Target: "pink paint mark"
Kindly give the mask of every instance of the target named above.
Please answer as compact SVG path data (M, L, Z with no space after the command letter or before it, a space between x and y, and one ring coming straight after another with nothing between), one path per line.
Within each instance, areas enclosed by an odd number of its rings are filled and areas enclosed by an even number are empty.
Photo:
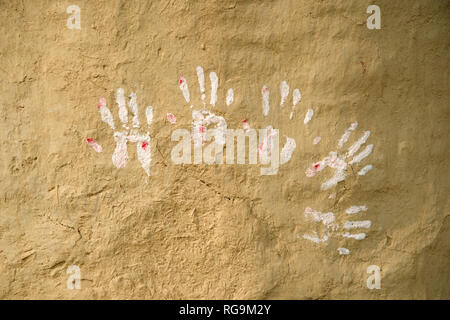
M319 162L319 163L314 164L313 163L312 168L308 168L305 173L306 173L306 176L311 177L312 177L317 173L320 168L320 166L324 163Z
M146 141L142 142L142 146L141 144L142 149L146 150L147 146L148 146L148 142L144 142Z
M269 88L268 87L264 85L262 89L262 92L265 93L269 91Z
M96 152L102 152L102 148L101 146L97 144L96 140L92 138L87 138L86 140L87 144L91 146Z
M97 106L97 109L100 109L101 107L106 105L106 102L105 97L104 99L103 97L99 99L99 102Z
M313 211L310 207L306 207L304 212L307 214L309 214L313 213Z
M206 127L202 125L203 126L198 127L200 128L198 129L201 137L202 144L204 144L206 141Z
M179 80L179 84L181 85L186 81L183 75L180 75Z
M176 117L171 113L167 113L167 116L166 117L168 121L172 124L175 124L176 122Z

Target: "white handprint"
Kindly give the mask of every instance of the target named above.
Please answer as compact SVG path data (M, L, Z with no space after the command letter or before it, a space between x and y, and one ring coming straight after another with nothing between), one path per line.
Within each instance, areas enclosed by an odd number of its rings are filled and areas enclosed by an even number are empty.
M315 222L322 223L323 226L320 237L316 230L311 234L304 234L303 238L317 243L326 242L332 236L361 240L365 239L366 235L364 232L358 233L351 233L346 230L363 229L369 229L371 225L371 220L357 220L359 221L350 220L344 221L342 227L336 222L336 218L333 212L324 213L316 211L307 206L304 213L307 218L311 218ZM366 206L352 206L346 210L346 214L351 215L368 210ZM338 248L339 254L348 254L351 252L346 248ZM339 230L342 232L335 232Z
M215 142L218 147L217 151L221 150L225 143L227 124L224 118L216 115L206 109L205 79L203 67L198 66L196 70L201 96L203 107L201 110L195 109L192 112L192 120L194 145L198 147L202 145L206 142L207 130L210 125L215 125L214 134L215 132ZM218 99L217 93L219 80L217 74L214 72L210 72L209 75L211 90L210 103L210 107L215 107ZM186 79L181 75L178 80L180 89L182 92L186 102L190 103L190 93ZM234 92L232 88L227 90L226 105L229 106L234 102Z
M128 110L125 101L124 90L120 87L116 93L116 101L118 105L118 113L122 126L122 130L116 130L113 117L108 107L104 98L100 98L99 103L97 107L101 115L102 121L108 124L114 132L114 138L116 145L112 158L112 162L116 168L125 168L128 158L127 143L130 142L136 143L137 147L137 155L142 167L149 176L150 174L151 153L150 140L150 136L148 131L144 133L139 132L140 127L137 101L135 93L130 93L128 105L133 116L132 121L132 127L130 130L128 123ZM151 125L153 117L153 106L148 106L145 111L148 126ZM91 145L97 152L101 152L101 148L94 139L88 138L87 143Z
M198 66L196 70L203 107L201 110L192 110L194 146L200 146L206 142L207 131L208 125L215 124L215 133L216 145L218 145L218 152L224 146L227 126L226 120L222 117L216 115L210 111L206 110L205 77L203 67ZM266 164L270 162L272 151L275 147L274 142L278 140L278 131L270 125L266 127L267 134L262 140L258 148L261 163ZM284 164L289 161L296 147L295 139L286 136L286 141L280 155L280 164ZM210 72L209 76L211 89L210 108L215 107L218 99L217 94L219 78L215 72ZM262 89L262 101L263 115L267 116L270 109L270 95L269 88L264 85ZM190 104L191 98L189 88L186 79L181 75L178 80L180 89L186 101ZM289 87L285 80L280 84L281 97L280 108L283 107L289 95ZM292 97L292 110L290 114L290 119L292 119L296 105L301 101L301 94L299 89L294 89ZM228 89L225 101L228 107L234 102L234 90ZM245 132L249 130L250 126L246 118L242 121ZM273 171L265 174L275 174L279 168L277 166ZM311 108L309 112L313 112Z
M306 169L306 175L309 177L313 177L318 172L322 171L324 168L329 167L335 170L333 177L321 184L321 190L327 190L336 185L345 179L347 166L358 163L370 155L373 149L373 144L367 145L361 152L356 155L355 154L367 140L370 135L370 131L365 131L361 137L355 142L354 142L346 152L340 154L336 151L330 152L329 155L322 160L311 165L311 168ZM341 137L338 143L338 149L341 149L348 140L351 133L357 128L358 123L354 121ZM372 165L367 165L358 172L359 175L365 175L372 167Z

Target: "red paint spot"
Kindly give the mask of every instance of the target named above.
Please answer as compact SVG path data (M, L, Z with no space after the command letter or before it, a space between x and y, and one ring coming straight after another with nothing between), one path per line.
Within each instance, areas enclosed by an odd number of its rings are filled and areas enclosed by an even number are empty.
M142 147L145 151L148 145L148 143L146 142L142 142Z
M205 127L203 126L202 126L199 128L199 132L202 133L206 132L205 131Z
M314 165L314 169L317 170L320 165L319 163L318 163Z
M95 140L91 138L87 138L86 141L89 145L90 144L95 143Z
M360 61L361 66L362 64L363 72L362 71L363 75L366 71L366 67L364 62L362 61Z
M265 93L269 91L269 88L266 86L265 85L262 89L263 93Z
M243 123L247 123L247 120L245 119L242 120Z

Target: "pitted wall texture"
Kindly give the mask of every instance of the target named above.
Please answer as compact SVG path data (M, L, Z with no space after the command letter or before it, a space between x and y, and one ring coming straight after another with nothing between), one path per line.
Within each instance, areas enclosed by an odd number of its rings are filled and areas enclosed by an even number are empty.
M172 1L12 1L0 0L0 139L1 143L0 208L0 295L1 299L66 298L93 299L357 299L450 298L449 259L449 150L450 98L449 79L450 7L448 1L314 1L310 0L246 1ZM209 102L209 73L215 71L219 77L218 102L211 110L225 119L229 128L242 128L243 118L254 128L279 128L280 150L288 136L296 140L296 148L289 162L281 166L276 175L260 175L261 165L241 165L173 164L171 133L176 129L191 129L192 110L202 105L196 71L198 65L205 69L207 102ZM117 169L111 159L116 144L111 128L102 121L96 105L103 96L119 128L115 92L119 88L136 93L141 126L147 128L143 108L153 105L154 117L149 130L152 162L150 177L141 167L134 144L129 143L127 167ZM359 124L348 140L350 146L368 129L373 150L368 158L347 168L346 179L327 191L321 190L321 183L334 175L331 167L309 178L304 171L336 149L337 141L354 121ZM318 223L305 216L305 208L333 213L341 225L349 207L366 205L356 219L372 221L363 241L332 236L320 244L304 239L303 235L323 232ZM381 8L381 30L368 30L366 7L374 4ZM381 288L371 290L366 287L367 267L374 264L381 268ZM81 269L81 289L68 290L66 269L73 264ZM68 29L66 7L77 4L81 10L81 29ZM261 86L270 87L270 113L262 115ZM285 108L280 108L280 82L287 81L291 89ZM187 104L178 85L181 74L188 81L191 99ZM302 96L290 121L293 88L299 88ZM98 154L84 140L93 137L104 150ZM234 103L227 107L225 99L228 88L234 88ZM315 111L310 123L304 124L305 113L311 108ZM365 175L356 174L368 163L374 167ZM166 121L167 112L176 116L176 125ZM350 250L350 255L339 255L340 246ZM320 135L320 144L312 143Z

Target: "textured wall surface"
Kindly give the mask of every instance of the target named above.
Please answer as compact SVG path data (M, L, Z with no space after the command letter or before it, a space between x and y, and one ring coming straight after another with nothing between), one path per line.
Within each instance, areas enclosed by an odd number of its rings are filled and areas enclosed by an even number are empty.
M0 297L4 299L56 298L235 299L315 299L450 298L449 138L450 110L449 63L450 5L445 0L399 1L234 0L88 1L0 0L0 146ZM252 128L279 128L280 151L289 136L297 143L292 158L274 175L260 175L261 164L173 164L171 133L176 129L192 129L192 111L203 108L195 67L203 66L206 80L206 108L225 119L229 128L241 128L244 118ZM140 164L135 143L129 142L127 167L117 169L112 160L116 144L113 131L102 119L97 107L102 96L113 116L116 129L121 130L115 94L122 87L126 96L135 91L142 130L150 135L151 164L149 177ZM311 178L304 172L323 169L320 161L333 151L345 153L368 130L371 134L358 152L371 143L374 150L360 162L347 163L344 180L324 191L320 187L338 171L330 165ZM374 4L381 8L381 29L370 30L366 25L368 6ZM81 10L81 29L68 29L66 7L77 4ZM368 265L381 267L381 288L371 290L366 287ZM68 267L75 265L81 271L81 289L67 289ZM209 74L215 70L219 79L217 106L209 107L210 87ZM341 231L347 220L371 221L370 228ZM262 86L270 88L270 113L262 115ZM359 122L345 146L338 150L338 140L354 122ZM285 107L281 108L280 82L285 81L291 86ZM190 103L186 103L179 85L181 74L189 85ZM293 88L300 89L302 97L290 119ZM153 121L147 130L144 107L153 106ZM93 137L104 150L97 153L85 140ZM362 241L344 237L345 232L367 234ZM228 88L234 88L234 102L229 106L225 103ZM354 205L368 208L350 216L345 212ZM333 212L334 222L329 225L321 213ZM303 123L308 109L315 111L310 123ZM373 168L364 175L357 174L369 163ZM167 112L176 116L175 125L167 121ZM340 254L338 248L348 248L350 255ZM322 242L309 241L307 237L316 237Z

